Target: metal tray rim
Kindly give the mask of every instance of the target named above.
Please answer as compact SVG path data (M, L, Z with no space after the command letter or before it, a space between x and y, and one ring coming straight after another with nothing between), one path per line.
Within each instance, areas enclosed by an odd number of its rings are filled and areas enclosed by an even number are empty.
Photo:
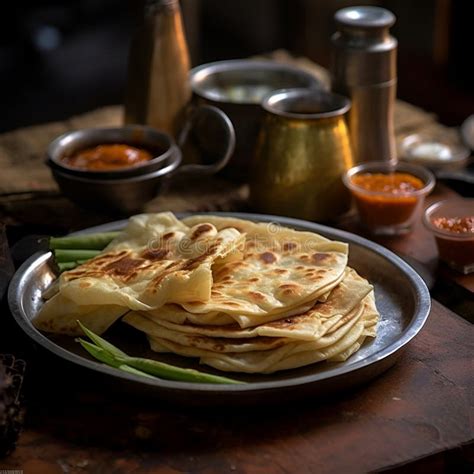
M428 288L416 271L391 251L369 240L351 233L319 224L297 219L279 216L248 213L210 212L195 213L175 213L180 218L192 215L217 215L266 222L273 222L333 236L338 239L363 246L379 254L401 270L410 279L415 295L415 310L411 321L397 340L367 357L349 366L332 368L324 372L297 377L290 380L286 379L275 381L253 382L241 385L218 385L171 381L162 379L150 380L115 369L72 353L56 344L34 327L22 308L21 301L21 289L25 280L34 269L50 257L51 252L36 252L19 267L10 283L8 297L10 309L17 323L28 336L43 347L64 359L84 367L130 382L134 382L154 388L159 388L207 393L238 392L249 392L290 388L317 382L357 371L391 356L406 346L420 331L427 320L431 307L431 300ZM123 226L126 220L120 220L74 232L73 234L88 233L118 229Z

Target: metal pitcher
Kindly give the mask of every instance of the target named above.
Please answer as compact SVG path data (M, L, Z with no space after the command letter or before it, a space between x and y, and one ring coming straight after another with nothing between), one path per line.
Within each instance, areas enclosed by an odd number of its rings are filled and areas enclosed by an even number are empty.
M350 108L350 100L337 94L309 89L288 89L275 91L265 97L262 103L265 115L258 142L253 172L251 178L251 202L259 212L296 217L316 221L327 221L335 218L349 209L350 197L342 181L342 174L352 166L353 162L349 138L344 116Z

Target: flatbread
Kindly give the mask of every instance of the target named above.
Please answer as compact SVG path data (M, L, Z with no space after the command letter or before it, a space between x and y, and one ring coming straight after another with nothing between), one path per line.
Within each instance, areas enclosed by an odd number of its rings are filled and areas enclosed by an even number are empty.
M183 324L188 323L201 326L207 326L211 325L216 326L221 325L242 324L243 328L252 326L258 323L263 323L290 317L304 313L314 306L314 301L310 301L299 306L284 311L260 315L254 318L250 318L246 315L232 314L228 314L218 311L212 311L208 313L193 313L186 310L181 306L172 304L167 304L160 308L146 312L146 316L153 320L166 321L177 324ZM329 292L318 298L318 302L324 300Z
M263 316L269 321L272 315L284 312L323 297L342 280L348 257L348 244L332 241L314 233L297 231L268 224L258 224L238 219L209 216L197 216L182 220L189 225L201 225L205 223L213 225L222 232L229 228L236 229L246 236L243 260L225 263L216 267L213 271L213 283L210 300L188 301L181 304L187 312L197 314L206 314L217 312L234 315L241 327L249 327L258 324Z
M77 320L81 321L85 326L97 334L102 334L116 321L128 311L128 309L117 305L78 305L61 294L57 293L45 302L39 313L32 321L33 325L38 329L43 331L74 336L83 334L78 325Z
M375 300L375 296L374 291L371 291L368 296L364 300L364 327L363 336L375 337L377 332L377 325L379 321L380 317L379 313L376 307Z
M372 286L364 279L357 275L354 270L348 269L346 273L344 280L331 292L326 302L318 302L309 309L297 315L289 316L273 322L264 322L256 327L246 328L241 328L235 321L231 324L217 325L198 325L187 322L176 323L160 317L160 310L149 312L130 312L123 320L148 334L160 337L160 331L166 330L200 336L223 338L252 338L258 336L278 337L308 340L316 340L327 332L335 330L346 322L345 318L353 309L357 307L372 290Z
M329 360L335 362L343 362L355 353L361 348L367 337L376 337L377 331L377 326L380 316L376 307L374 291L373 290L363 299L364 309L362 316L362 321L364 328L360 337L355 343L344 351L330 358Z
M236 353L223 353L186 346L162 338L148 337L152 350L159 352L171 352L190 357L200 357L200 363L208 365L223 371L253 373L270 373L280 370L299 367L330 358L347 350L361 337L364 326L360 320L362 315L363 307L362 305L358 315L330 335L321 338L313 342L302 341L288 343L276 349Z
M230 331L226 331L226 337L203 335L169 329L146 318L135 312L126 315L124 321L153 338L160 340L164 339L183 346L223 353L232 352L245 352L274 349L278 347L296 342L303 343L309 340L281 336L279 337L274 334L270 336L261 335L258 327L247 330L236 329L237 334L238 333L247 331L244 337L229 337ZM361 304L350 312L344 318L340 315L334 316L337 320L344 319L344 323L336 329L346 326L355 318L359 318L362 310ZM328 332L328 328L332 326L333 322L326 322L318 326L318 335L314 334L311 341L324 341L323 337ZM330 339L334 338L335 329L329 335Z
M194 216L180 221L171 213L137 215L130 218L125 230L98 256L73 270L63 273L58 280L46 293L47 300L32 324L44 331L74 335L80 334L75 320L80 321L97 334L101 334L119 318L147 335L152 349L159 352L171 352L189 357L198 357L202 363L224 371L251 373L267 373L299 367L324 360L343 361L359 350L366 338L375 336L379 318L372 285L347 266L348 245L310 232L301 232L270 223L255 223L239 219L213 216Z
M67 298L79 305L84 304L118 305L133 309L148 310L159 307L168 302L179 303L197 300L207 300L211 296L212 276L212 265L218 261L224 262L238 260L243 256L238 249L244 241L245 236L231 227L218 232L213 225L204 223L191 227L185 226L170 213L133 216L124 231L98 256L71 271L64 272L60 277L59 291Z

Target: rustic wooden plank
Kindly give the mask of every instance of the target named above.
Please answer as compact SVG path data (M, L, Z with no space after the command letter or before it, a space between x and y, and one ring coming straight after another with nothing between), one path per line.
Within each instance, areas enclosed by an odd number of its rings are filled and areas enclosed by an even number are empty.
M24 469L24 473L37 472L112 472L116 473L185 472L320 473L365 472L396 466L460 446L473 440L474 410L472 404L473 384L472 375L473 327L434 301L433 309L425 327L395 367L368 385L325 400L308 400L304 403L276 408L259 407L242 410L209 410L166 407L136 398L120 400L112 393L97 393L93 388L82 393L70 393L66 387L44 392L49 396L40 396L41 386L35 386L36 399L30 403L29 426L21 436L17 450L0 464L3 469Z

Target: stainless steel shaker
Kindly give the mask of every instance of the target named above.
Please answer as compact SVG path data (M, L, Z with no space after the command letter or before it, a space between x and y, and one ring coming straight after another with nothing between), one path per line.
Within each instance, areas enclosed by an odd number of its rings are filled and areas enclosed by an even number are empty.
M393 118L397 84L396 65L397 40L389 34L389 28L395 23L395 16L389 11L380 7L366 6L353 6L336 11L335 18L338 31L332 36L333 53L331 69L333 91L351 97L352 106L349 116L349 127L355 162L378 161L396 161L396 149Z

